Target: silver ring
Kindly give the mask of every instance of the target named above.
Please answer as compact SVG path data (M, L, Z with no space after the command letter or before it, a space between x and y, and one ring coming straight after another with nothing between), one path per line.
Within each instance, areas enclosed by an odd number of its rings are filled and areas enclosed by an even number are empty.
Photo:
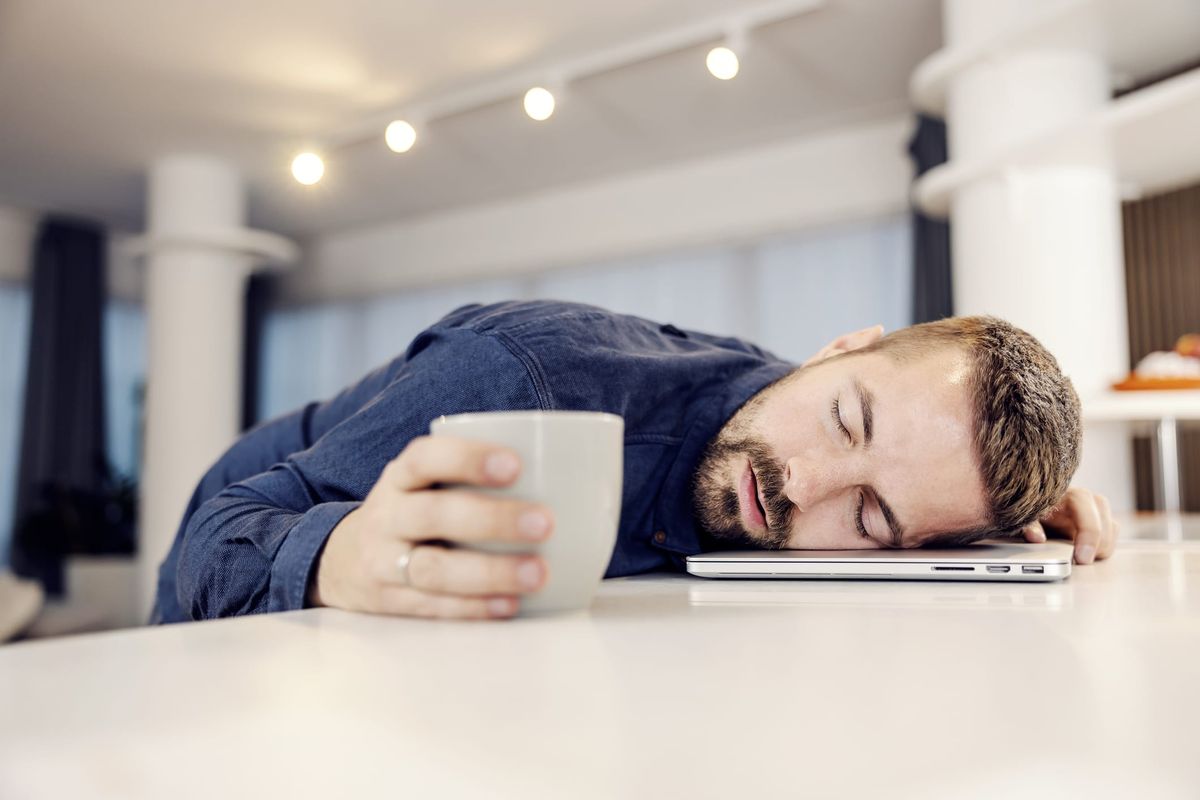
M408 549L399 556L396 561L396 568L402 580L403 585L411 585L410 577L408 572L412 554L416 546L409 546Z

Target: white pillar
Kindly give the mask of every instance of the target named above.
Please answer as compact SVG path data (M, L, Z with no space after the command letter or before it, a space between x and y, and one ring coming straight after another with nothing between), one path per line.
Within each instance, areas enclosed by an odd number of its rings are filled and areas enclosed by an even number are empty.
M1012 166L971 181L956 191L951 208L955 313L993 313L1031 332L1054 354L1083 397L1103 390L1128 369L1128 344L1119 193L1105 141L1099 140L1044 162ZM975 62L949 80L946 111L951 159L970 161L996 155L1040 132L1056 129L1104 106L1111 95L1107 65L1093 52L1040 45L1026 49L1016 47ZM1085 428L1083 458L1075 483L1105 493L1117 511L1133 509L1132 457L1124 426ZM1045 8L1042 0L945 0L945 25L948 47L979 41Z
M29 279L33 255L34 241L38 225L38 220L36 214L0 205L0 282L26 283Z
M139 518L139 573L141 608L147 615L153 602L158 567L169 549L187 503L200 477L237 435L240 425L240 407L244 290L252 264L250 255L231 247L205 243L212 233L243 228L246 202L240 177L233 167L212 158L173 155L154 164L149 177L146 298L148 353L144 454Z

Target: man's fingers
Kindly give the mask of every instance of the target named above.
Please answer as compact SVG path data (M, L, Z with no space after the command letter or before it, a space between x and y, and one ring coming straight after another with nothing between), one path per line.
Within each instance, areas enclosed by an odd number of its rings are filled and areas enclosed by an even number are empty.
M1022 529L1025 540L1032 543L1044 543L1047 539L1045 531L1040 522L1034 521Z
M489 486L507 485L515 479L520 470L519 458L512 451L497 445L450 436L423 436L413 439L403 451L386 466L377 485L396 491L410 491L429 487L437 483L459 483Z
M1045 514L1038 522L1042 529L1074 539L1074 561L1079 564L1086 564L1109 557L1115 548L1119 525L1113 517L1109 502L1106 497L1079 487L1071 487L1060 503ZM1023 531L1029 539L1031 525Z
M429 539L443 539L462 542L484 541L535 542L544 540L552 533L554 525L553 513L546 507L508 498L499 498L463 490L429 490L409 493L393 499L384 506L386 538L401 538L413 541Z
M411 552L406 573L411 587L432 592L460 595L515 595L536 591L545 585L548 572L544 560L537 556L503 555L486 553L464 549L454 549L433 545L418 545ZM398 582L401 577L395 569L391 582ZM384 562L383 567L393 566Z
M446 619L487 619L512 617L518 610L518 598L505 596L485 597L465 597L453 595L432 593L411 587L384 586L375 595L372 607L366 610L376 613L405 616Z
M1118 523L1113 517L1109 501L1104 495L1096 494L1095 500L1102 519L1104 533L1097 549L1096 558L1101 559L1108 558L1114 550L1118 533Z
M1074 540L1075 544L1075 561L1080 564L1088 564L1092 562L1100 545L1104 529L1099 510L1091 492L1085 490L1073 491L1068 491L1068 501L1071 515L1075 524Z

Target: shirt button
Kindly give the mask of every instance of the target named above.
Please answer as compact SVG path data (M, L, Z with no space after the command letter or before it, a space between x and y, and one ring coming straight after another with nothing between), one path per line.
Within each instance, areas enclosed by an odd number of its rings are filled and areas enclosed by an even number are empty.
M659 544L663 544L666 540L667 537L665 532L660 530L654 533L653 537L655 542Z

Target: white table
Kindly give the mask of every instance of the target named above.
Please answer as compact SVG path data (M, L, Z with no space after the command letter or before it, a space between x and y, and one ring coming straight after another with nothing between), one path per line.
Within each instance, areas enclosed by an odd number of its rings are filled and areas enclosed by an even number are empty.
M413 798L786 797L995 798L1005 797L1196 798L1200 786L1200 541L1130 542L1110 561L1080 569L1066 583L1034 585L855 582L715 582L676 576L650 576L605 583L591 613L499 623L432 623L319 610L26 643L0 648L0 797L9 798Z
M1157 455L1155 482L1162 501L1162 510L1169 512L1180 512L1181 504L1178 441L1178 429L1180 421L1192 423L1200 421L1200 390L1171 390L1167 391L1111 391L1087 398L1082 404L1082 415L1084 423L1141 422L1154 422L1154 449Z

